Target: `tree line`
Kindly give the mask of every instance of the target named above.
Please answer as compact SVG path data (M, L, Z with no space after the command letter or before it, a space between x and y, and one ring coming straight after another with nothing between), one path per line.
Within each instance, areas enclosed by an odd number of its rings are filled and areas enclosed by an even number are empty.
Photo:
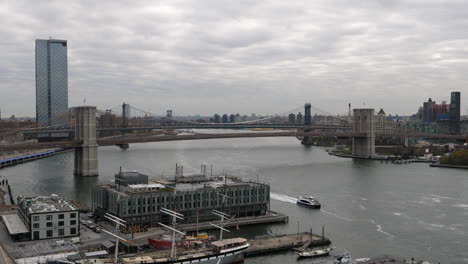
M441 165L442 164L455 165L463 165L468 166L468 149L465 150L457 151L452 152L450 155L442 157L440 160Z

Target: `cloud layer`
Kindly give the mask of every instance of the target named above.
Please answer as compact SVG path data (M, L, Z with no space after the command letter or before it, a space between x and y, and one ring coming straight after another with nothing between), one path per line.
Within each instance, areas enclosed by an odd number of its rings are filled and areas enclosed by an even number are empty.
M464 1L400 1L396 0L364 1L332 0L316 1L247 0L229 1L210 0L176 1L39 1L8 0L0 3L0 51L0 107L5 115L35 115L34 39L51 37L68 40L69 64L69 105L91 104L103 109L112 108L123 101L158 114L172 108L176 114L253 113L274 114L293 109L308 102L331 113L346 113L348 101L356 107L366 106L383 107L387 113L412 114L429 96L438 101L449 100L450 91L462 91L462 109L466 109L468 70L468 3Z

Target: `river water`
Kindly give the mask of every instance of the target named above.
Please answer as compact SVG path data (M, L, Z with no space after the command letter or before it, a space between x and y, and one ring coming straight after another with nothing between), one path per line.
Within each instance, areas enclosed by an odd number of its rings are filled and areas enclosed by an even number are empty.
M297 232L298 226L301 231L313 231L320 234L322 226L325 225L325 236L330 237L336 249L334 254L348 252L357 257L388 255L424 259L437 263L468 263L468 170L431 168L426 164L410 164L404 165L382 164L378 161L344 159L328 155L323 147L303 147L298 140L293 138L258 138L254 139L224 139L134 144L126 151L115 147L99 147L99 177L83 178L73 176L73 152L35 161L1 170L0 175L7 177L15 195L59 194L69 199L78 200L84 203L89 202L91 187L96 184L109 182L120 167L129 170L135 169L152 177L173 176L176 163L183 165L185 173L198 172L201 164L213 165L214 175L224 170L228 174L254 178L271 183L271 209L291 216L289 223L264 226L244 227L230 236L254 237L267 234L271 235ZM244 263L296 263L296 256L287 252L247 259ZM322 203L322 210L312 210L295 205L295 197L301 194L314 194ZM331 258L313 260L313 263L331 263ZM297 261L308 264L312 260Z

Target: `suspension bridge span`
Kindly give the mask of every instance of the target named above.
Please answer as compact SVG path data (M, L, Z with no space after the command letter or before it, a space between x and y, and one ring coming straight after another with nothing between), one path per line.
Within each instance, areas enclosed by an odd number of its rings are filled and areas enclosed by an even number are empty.
M73 126L53 125L44 128L24 129L18 132L23 134L66 133L74 133L74 140L35 143L29 142L22 142L10 144L0 144L0 151L52 148L75 148L74 173L81 176L98 176L98 167L97 146L120 145L124 144L182 140L198 140L232 138L285 137L293 137L302 138L303 144L308 144L313 137L326 137L353 138L353 155L360 157L372 157L375 152L375 137L399 137L463 139L467 136L459 135L416 133L384 133L375 131L374 120L374 109L354 109L354 120L346 119L339 125L312 125L311 118L310 104L305 104L305 112L304 123L288 123L290 124L268 122L264 119L253 122L243 122L227 124L201 123L169 120L156 124L150 124L132 125L124 118L120 127L96 127L96 107L87 106L77 107L74 110L75 121ZM187 135L129 135L123 132L121 136L97 138L97 131L126 131L165 129L192 129L190 128L229 129L252 128L263 128L282 129L283 131L242 132L234 133L213 133L203 134L199 133ZM270 121L275 118L268 117Z

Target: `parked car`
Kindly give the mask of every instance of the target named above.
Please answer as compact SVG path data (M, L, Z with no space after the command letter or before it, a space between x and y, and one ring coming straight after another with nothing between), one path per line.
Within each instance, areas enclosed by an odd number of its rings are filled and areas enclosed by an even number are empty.
M100 233L101 232L101 228L98 226L94 226L96 227L92 228L93 231L97 233Z

